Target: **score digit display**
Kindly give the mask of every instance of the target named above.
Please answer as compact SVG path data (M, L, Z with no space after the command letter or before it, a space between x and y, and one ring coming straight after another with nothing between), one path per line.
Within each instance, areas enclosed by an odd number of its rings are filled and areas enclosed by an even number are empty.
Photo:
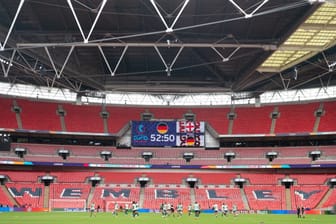
M132 146L139 147L164 147L168 146L175 147L204 147L204 122L180 121L132 121L132 138L131 142Z

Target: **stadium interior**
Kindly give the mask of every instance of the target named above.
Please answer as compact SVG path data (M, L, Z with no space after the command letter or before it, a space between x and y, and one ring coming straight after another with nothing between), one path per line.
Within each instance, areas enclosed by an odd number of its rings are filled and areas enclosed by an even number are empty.
M203 210L211 210L214 204L227 204L230 209L235 205L240 212L259 211L295 211L297 207L305 207L308 213L317 214L336 206L336 81L335 77L336 55L336 1L309 0L254 0L250 1L240 0L175 0L123 1L101 0L84 1L80 0L0 0L0 211L7 207L25 210L48 211L70 209L85 210L93 203L105 211L113 211L115 202L124 207L135 201L143 211L158 211L162 203L183 204L184 209L198 201ZM283 100L265 103L265 94L270 94ZM229 98L228 104L217 98L221 94ZM184 103L186 98L193 99L194 104ZM303 100L310 92L314 93L309 100ZM136 97L138 103L132 104L132 97ZM111 103L112 98L117 98L118 103Z

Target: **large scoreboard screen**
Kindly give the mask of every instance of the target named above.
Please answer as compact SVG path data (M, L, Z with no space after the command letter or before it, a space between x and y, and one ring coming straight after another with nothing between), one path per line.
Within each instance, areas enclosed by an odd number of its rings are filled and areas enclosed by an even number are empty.
M165 147L169 146L174 147L204 147L204 139L205 127L204 122L190 121L132 121L132 137L131 145L137 147Z

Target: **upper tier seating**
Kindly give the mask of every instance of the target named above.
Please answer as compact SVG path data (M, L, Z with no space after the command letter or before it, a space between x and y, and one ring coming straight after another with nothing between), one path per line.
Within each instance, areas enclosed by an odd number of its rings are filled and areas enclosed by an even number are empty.
M50 130L61 131L61 126L60 119L56 112L57 108L57 103L50 103L46 102L42 103L37 101L21 100L17 100L17 104L22 109L21 113L22 127L23 129L34 130L43 130L48 131Z
M64 118L65 120L66 130L72 132L86 132L103 133L104 131L103 120L100 116L101 108L97 106L81 106L68 104L64 104L62 108L66 111L66 115Z
M273 110L273 107L268 106L268 107L253 108L253 107L246 108L244 107L236 108L235 111L237 117L234 120L233 128L232 133L235 134L259 134L257 133L269 134L271 129L271 117L270 115Z
M275 133L293 133L306 132L308 133L313 131L314 124L315 120L314 112L318 109L319 105L318 103L311 103L307 104L285 105L279 106L280 115L276 122Z
M61 106L65 112L64 118L66 131L77 132L104 133L104 125L103 118L99 115L103 108L99 105L77 105L61 102L56 103L18 99L16 101L21 110L22 128L34 130L61 131L61 121L60 117L56 112ZM259 108L251 107L237 107L233 109L237 116L233 121L232 134L270 134L271 128L271 121L270 114L277 106L280 115L275 124L275 133L307 133L312 132L316 118L314 113L319 107L321 103L310 103L304 104L300 104L263 106ZM160 119L173 120L182 119L185 113L190 112L195 113L197 121L205 121L219 134L229 134L229 121L226 115L230 112L231 108L227 107L191 107L185 108L179 107L153 106L149 107L124 105L126 106L106 106L106 109L109 113L107 124L108 132L116 134L127 124L133 120L141 120L141 114L147 111L153 114L154 119ZM0 128L18 128L18 123L15 114L11 109L13 104L14 99L0 98L1 109L0 114L2 118L0 122ZM335 112L336 102L324 102L325 114L321 117L318 131L335 131L336 127Z
M18 126L16 119L16 116L14 112L12 112L13 100L11 99L4 98L0 98L0 115L1 119L0 120L0 128L11 128L15 129L19 127Z
M324 105L325 114L321 118L320 123L318 129L319 132L322 132L335 131L336 117L336 109L335 111L336 105L336 101L331 101L333 102L325 102Z

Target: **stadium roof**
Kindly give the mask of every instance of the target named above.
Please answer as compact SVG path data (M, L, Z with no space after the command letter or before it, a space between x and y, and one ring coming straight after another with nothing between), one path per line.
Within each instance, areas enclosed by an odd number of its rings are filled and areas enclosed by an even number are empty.
M84 93L89 91L106 92L132 92L169 94L176 93L208 93L247 92L258 95L266 91L333 86L336 82L334 77L336 65L335 45L336 41L336 5L334 1L312 0L187 0L88 0L0 0L0 74L0 81L15 84L30 84L49 87L65 88L78 93Z

